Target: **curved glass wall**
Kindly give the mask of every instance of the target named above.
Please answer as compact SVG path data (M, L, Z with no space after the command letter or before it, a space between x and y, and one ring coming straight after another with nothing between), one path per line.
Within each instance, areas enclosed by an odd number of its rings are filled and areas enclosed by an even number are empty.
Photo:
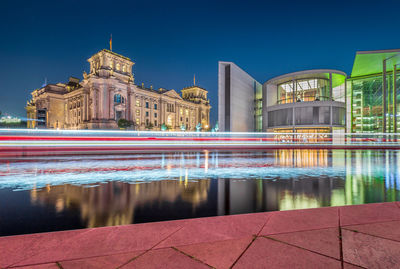
M291 103L296 102L319 101L325 101L330 100L329 83L329 79L315 78L311 78L307 79L303 79L295 80L283 83L278 85L278 98L277 103L280 104ZM343 97L344 99L344 92Z

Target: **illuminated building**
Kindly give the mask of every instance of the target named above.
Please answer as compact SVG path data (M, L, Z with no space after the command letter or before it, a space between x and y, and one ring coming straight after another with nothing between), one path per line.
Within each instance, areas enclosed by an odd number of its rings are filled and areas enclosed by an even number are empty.
M160 130L163 125L170 130L180 131L181 129L194 131L200 122L203 129L207 129L209 125L209 116L210 108L206 90L196 85L182 89L182 97L174 90L146 88L142 85L135 85L132 71L133 63L130 59L109 50L103 49L88 59L90 70L88 74L84 72L82 81L76 78L71 77L67 83L49 84L32 92L32 99L28 102L26 107L28 119L36 119L36 121L28 121L28 128L42 127L47 128L74 129L115 129L119 119L125 119L133 123L135 130Z
M219 62L219 123L222 131L238 131L245 132L254 131L295 133L328 133L338 130L345 132L345 118L346 74L340 71L327 69L302 71L283 75L269 80L262 85L232 62Z
M393 50L363 51L356 53L351 76L347 77L344 72L328 69L300 71L273 78L264 83L261 90L261 84L232 62L219 62L219 114L220 130L225 131L241 131L250 132L254 131L296 133L308 133L353 132L393 133L400 131L400 95L399 91L400 83L399 73L400 65L400 49Z
M400 65L400 49L394 50L361 51L356 54L351 75L347 80L347 86L348 90L347 95L347 126L348 131L355 132L378 132L391 133L400 131L400 117L399 113L400 95L399 91L400 83L400 77L399 73Z
M272 132L282 132L287 133L291 132L302 133L330 133L341 129L344 133L345 125L345 84L346 74L340 71L339 70L323 70L311 70L303 71L287 74L268 80L263 86L263 91L266 97L263 122L266 130Z
M218 87L218 117L219 127L221 131L245 132L262 131L262 85L235 64L231 62L219 62Z

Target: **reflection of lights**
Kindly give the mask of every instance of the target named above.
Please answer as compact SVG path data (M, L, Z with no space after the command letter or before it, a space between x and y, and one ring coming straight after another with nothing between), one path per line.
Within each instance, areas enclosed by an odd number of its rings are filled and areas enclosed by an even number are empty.
M62 198L58 198L56 201L55 208L56 208L56 212L58 213L64 210L64 200Z
M204 153L204 158L205 162L203 163L205 163L204 168L205 168L205 172L209 171L208 170L208 158L209 152L206 150Z

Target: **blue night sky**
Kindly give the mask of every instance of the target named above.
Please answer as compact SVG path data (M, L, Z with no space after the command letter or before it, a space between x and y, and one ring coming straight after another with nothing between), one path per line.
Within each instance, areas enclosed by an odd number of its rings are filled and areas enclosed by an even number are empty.
M113 34L113 51L128 57L135 62L134 73L136 83L178 90L193 83L193 74L196 74L196 84L208 89L211 102L213 123L217 119L218 61L233 61L261 83L275 76L304 69L325 68L338 69L350 74L356 50L400 49L400 39L398 17L400 13L400 1L395 1L288 1L284 0L276 1L134 1L16 1L2 0L0 22L0 111L19 116L25 116L24 107L31 91L41 86L46 76L49 83L66 82L69 76L82 77L82 72L90 67L86 61L91 55L108 46L109 36Z

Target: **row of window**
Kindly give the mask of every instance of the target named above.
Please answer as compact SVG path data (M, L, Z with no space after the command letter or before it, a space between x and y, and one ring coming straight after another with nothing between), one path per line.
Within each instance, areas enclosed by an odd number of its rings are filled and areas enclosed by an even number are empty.
M78 109L81 105L81 102L80 101L76 102L70 103L69 109L77 108L78 106Z
M140 125L140 118L136 118L136 125ZM149 126L150 124L150 123L149 119L146 119L145 123L147 123L144 125ZM154 120L154 125L152 126L157 127L158 123L157 120Z
M293 115L295 125L326 125L330 124L331 120L331 111L329 106L324 106L320 107L302 107L294 108L295 110L293 114L293 108L289 108L272 111L268 113L268 127L281 126L287 126L293 124ZM345 109L338 107L332 107L332 125L345 125Z

